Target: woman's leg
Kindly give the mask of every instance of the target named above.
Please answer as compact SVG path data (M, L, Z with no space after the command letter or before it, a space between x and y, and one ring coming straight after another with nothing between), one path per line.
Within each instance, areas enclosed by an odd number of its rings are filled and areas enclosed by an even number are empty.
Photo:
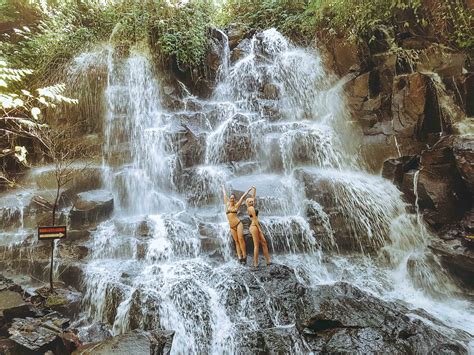
M239 242L237 235L237 231L231 228L230 230L235 244L236 252L237 256L240 261L241 258L241 252Z
M242 257L244 259L248 258L247 257L246 247L244 238L243 233L243 224L241 223L239 223L237 227L237 235L240 248Z
M258 232L259 240L262 246L262 250L265 258L266 260L267 265L270 264L270 259L267 242L260 228L258 228Z
M259 231L257 227L258 226L251 226L249 229L250 233L251 233L254 245L253 265L256 267L258 266L259 246Z

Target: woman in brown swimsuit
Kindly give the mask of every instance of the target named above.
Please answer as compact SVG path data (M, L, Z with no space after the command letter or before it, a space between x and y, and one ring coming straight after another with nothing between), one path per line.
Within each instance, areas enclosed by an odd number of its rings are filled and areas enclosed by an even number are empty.
M231 233L235 243L237 256L241 263L246 263L247 254L245 242L243 234L243 224L237 216L238 211L240 207L246 196L247 196L251 189L247 190L239 200L236 204L235 201L235 196L232 192L228 200L225 190L224 186L222 186L223 197L226 208L226 212L227 218L229 222Z
M266 264L270 266L270 259L267 242L262 232L261 227L259 223L258 216L258 211L254 208L256 192L256 186L251 187L252 192L251 196L246 201L247 207L247 211L250 217L251 221L250 225L249 230L252 236L254 245L254 252L253 263L254 267L258 267L259 245L261 243L264 256L266 260Z

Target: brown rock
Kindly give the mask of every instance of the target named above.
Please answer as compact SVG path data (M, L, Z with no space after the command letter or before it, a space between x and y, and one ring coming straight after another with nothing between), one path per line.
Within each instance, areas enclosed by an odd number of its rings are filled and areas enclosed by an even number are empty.
M134 331L107 339L99 343L88 344L79 348L72 353L75 355L97 354L108 355L124 355L137 354L166 355L170 353L174 334L172 331L158 330L147 332L139 330L134 330Z
M335 64L338 74L342 76L347 74L354 65L360 65L360 62L358 54L358 47L355 41L351 41L347 39L343 38L335 38L333 41L333 45L332 50L335 61Z
M106 219L110 216L113 211L114 204L112 195L110 192L103 190L94 190L79 194L74 206L71 210L69 217L70 219L71 228L81 229L84 226L93 225Z
M245 29L237 24L230 24L227 31L228 41L229 39L229 45L230 49L234 49L242 39L245 35L246 33Z
M456 163L457 168L462 178L464 184L468 189L471 195L471 199L474 194L474 135L469 135L467 136L460 136L455 138L453 144L453 151Z
M394 129L399 135L407 137L413 136L417 133L417 129L424 117L427 88L429 78L419 73L396 76L393 85L392 110L393 118L393 125Z
M453 222L461 218L465 211L469 209L472 202L470 198L466 198L469 193L465 186L463 185L461 177L456 168L456 163L452 147L454 137L444 137L432 148L422 152L420 163L421 167L417 189L419 197L419 207L433 210L428 219L428 223L436 227L444 224Z
M464 285L474 289L474 251L462 245L461 240L455 239L446 241L440 239L436 239L431 242L430 249L441 258L441 262L446 269L456 278L461 281Z

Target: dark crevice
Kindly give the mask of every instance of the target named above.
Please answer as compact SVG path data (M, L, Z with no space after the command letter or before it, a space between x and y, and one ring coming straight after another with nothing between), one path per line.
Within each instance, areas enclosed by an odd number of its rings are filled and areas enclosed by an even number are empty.
M441 110L439 105L438 96L435 88L433 83L430 79L427 85L425 106L424 109L424 117L422 121L420 126L417 131L417 138L421 140L426 139L429 134L434 133L438 133L446 130L443 124L443 119Z

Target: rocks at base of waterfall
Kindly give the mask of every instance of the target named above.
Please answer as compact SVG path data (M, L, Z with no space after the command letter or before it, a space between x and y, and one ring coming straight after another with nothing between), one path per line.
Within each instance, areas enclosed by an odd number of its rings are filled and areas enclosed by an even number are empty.
M35 315L35 312L33 306L31 303L25 301L21 293L13 290L5 289L0 292L0 328L1 325L11 321L15 318L22 318Z
M97 354L106 355L120 355L141 354L162 355L166 355L170 354L174 335L174 331L158 330L145 331L135 330L134 331L109 338L101 342L89 344L83 346L72 353L75 355Z
M465 286L474 290L474 250L468 246L464 245L461 239L456 239L446 240L436 239L431 241L429 247L435 254L439 256L442 264L450 273L455 278L461 282Z
M54 293L50 292L49 286L43 287L35 290L35 294L33 297L35 304L41 304L44 308L53 310L67 317L72 318L79 314L82 300L82 294L71 287L67 287L65 284L61 284L58 282L54 282Z
M70 224L72 228L80 228L84 226L92 226L108 218L113 213L114 204L113 195L109 192L105 190L92 190L94 191L89 191L78 194L74 206L71 210L69 215L70 219Z
M467 353L462 343L468 338L464 333L456 335L456 339L451 339L443 335L429 325L435 323L430 318L425 324L419 316L411 316L414 312L397 303L387 302L370 295L349 284L340 282L335 284L310 287L303 285L296 276L293 270L283 265L273 264L267 267L249 268L248 272L243 273L238 269L229 272L228 277L234 281L224 300L229 318L236 326L236 347L250 353L261 351L269 353L343 352L348 350L363 352L383 352L402 353L408 351L419 353L437 352L445 348L453 349L457 353ZM253 327L254 321L258 326L257 331Z
M61 354L68 354L72 352L77 345L75 335L68 336L69 319L60 317L59 313L54 312L39 318L32 318L28 317L24 319L18 318L14 320L8 331L10 335L9 339L13 341L17 344L19 353L29 352L38 353L44 353L48 351Z
M417 317L412 316L412 312L406 308L395 303L380 300L346 283L339 282L333 285L325 285L319 286L310 294L315 306L296 324L303 334L311 350L331 353L344 352L349 348L356 352L377 352L402 353L408 351L418 353L436 353L447 348L452 350L456 353L468 353L463 345L443 335L430 326L431 322L425 323Z

